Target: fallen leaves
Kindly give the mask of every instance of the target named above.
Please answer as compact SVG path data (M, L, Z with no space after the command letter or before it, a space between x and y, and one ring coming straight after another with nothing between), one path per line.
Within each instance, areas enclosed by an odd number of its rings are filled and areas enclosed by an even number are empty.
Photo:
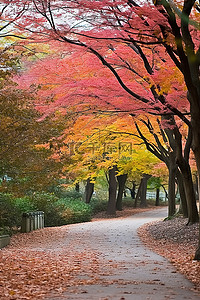
M196 248L197 248L198 240L199 225L197 224L186 226L187 220L183 218L179 217L171 220L165 221L154 222L143 226L139 228L138 232L143 242L150 248L154 251L163 256L173 263L178 271L185 275L188 279L194 283L196 287L196 289L200 290L200 262L193 260Z
M76 225L69 225L60 227L46 228L28 233L18 234L12 237L10 246L0 250L0 298L3 300L23 300L43 299L48 294L60 294L72 286L75 291L79 285L103 284L108 285L116 284L127 285L127 284L138 285L141 281L129 281L107 279L106 277L116 273L119 267L126 269L126 265L119 265L114 261L103 256L103 253L98 253L98 247L90 249L90 235L89 231L82 229L78 231L74 230L70 237L70 228ZM183 273L197 285L200 285L200 263L193 260L194 254L198 239L198 225L185 226L186 221L183 219L177 219L164 222L159 222L146 225L139 230L140 235L145 243L150 246L153 250L166 257L174 263L179 271ZM149 281L144 284L153 284L162 285L162 281ZM131 211L121 212L120 219L128 215ZM159 269L159 264L154 267L154 273ZM101 243L102 235L98 242Z
M62 293L66 288L71 286L92 283L98 280L99 267L98 254L94 252L74 251L70 245L63 243L63 241L67 239L67 225L59 228L47 228L26 234L19 234L12 237L11 244L9 247L5 248L0 251L0 294L2 300L27 299L41 299L52 290ZM87 279L81 279L80 276L83 272L87 272Z
M101 212L96 214L92 220L93 221L99 220L102 219L102 220L105 219L122 218L128 217L138 213L140 213L154 209L159 209L160 207L153 206L149 206L145 208L139 208L127 207L121 211L116 211L116 216L110 216L105 212Z

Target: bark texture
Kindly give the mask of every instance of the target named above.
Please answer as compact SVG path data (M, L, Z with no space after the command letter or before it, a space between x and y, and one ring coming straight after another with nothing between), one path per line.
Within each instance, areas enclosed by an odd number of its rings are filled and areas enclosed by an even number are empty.
M114 166L109 170L108 174L109 184L109 197L108 201L107 214L110 215L115 215L116 213L116 201L117 189L117 185L116 174L117 168L118 167Z
M118 186L118 190L116 204L116 209L121 211L122 209L122 199L125 186L125 185L127 178L127 174L125 174L117 176Z
M94 184L95 183L91 182L90 178L88 178L86 183L85 190L85 201L86 203L90 203L94 190Z

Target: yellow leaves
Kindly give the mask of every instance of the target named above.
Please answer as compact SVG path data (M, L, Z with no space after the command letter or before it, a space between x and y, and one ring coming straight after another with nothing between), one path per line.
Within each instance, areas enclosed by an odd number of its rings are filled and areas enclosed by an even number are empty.
M85 116L79 118L70 131L65 142L68 142L73 150L71 153L71 161L70 165L64 167L65 171L73 175L80 180L85 180L89 177L94 178L98 177L102 170L107 170L117 164L120 174L126 173L139 179L143 173L151 173L155 170L154 166L158 164L158 160L151 154L147 151L145 145L141 146L141 141L137 136L133 118L130 116L118 116L113 118L97 117ZM70 144L70 139L74 141ZM145 125L142 129L146 130Z
M9 291L9 295L11 295L12 296L16 294L16 292L14 290L10 290L12 291Z

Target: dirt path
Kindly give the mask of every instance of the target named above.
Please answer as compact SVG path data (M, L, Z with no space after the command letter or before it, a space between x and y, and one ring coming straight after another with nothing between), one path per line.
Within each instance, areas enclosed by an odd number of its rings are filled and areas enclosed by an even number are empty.
M200 295L193 290L193 285L180 274L176 272L175 268L165 259L144 247L137 234L137 229L143 224L164 218L167 213L167 209L163 208L158 210L149 211L126 218L102 220L89 223L77 224L68 226L68 230L67 239L62 241L62 249L68 247L75 253L91 253L96 254L96 258L92 257L90 258L83 255L82 272L79 273L79 281L76 285L68 286L67 290L62 296L55 293L51 293L45 298L49 300L62 299L77 299L82 300L86 299L95 300L106 300L110 299L119 300L137 300L150 299L154 300L175 299L179 300L188 299L196 300L200 299ZM98 260L98 270L93 269L95 280L91 281L90 264L93 264L95 259ZM56 245L56 251L59 251L59 245ZM73 243L77 239L77 244ZM85 263L85 270L83 268Z

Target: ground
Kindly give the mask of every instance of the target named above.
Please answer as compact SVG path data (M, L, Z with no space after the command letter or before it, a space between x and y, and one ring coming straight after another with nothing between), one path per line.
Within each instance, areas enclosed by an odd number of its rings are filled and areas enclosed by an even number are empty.
M198 290L200 290L200 262L195 261L193 260L194 256L198 243L199 228L199 224L187 225L187 219L180 216L170 220L154 222L150 224L146 224L141 227L138 231L138 233L145 245L157 253L168 259L168 260L174 264L178 271L185 275L189 280L193 282ZM141 209L126 208L122 211L117 212L117 217L126 217L143 210ZM99 216L106 218L106 214L102 212ZM152 209L156 209L154 206ZM143 209L144 212L147 209Z
M141 249L137 240L135 252L139 248L139 257L132 249L133 244L127 245L123 239L128 233L121 232L122 245L113 248L112 242L118 243L117 235L114 230L118 223L113 228L110 238L103 236L108 230L103 229L102 234L97 235L97 227L100 230L102 222L95 222L108 219L104 212L96 216L91 223L50 228L46 228L26 234L19 234L13 237L10 246L0 250L0 298L4 300L11 299L41 299L46 296L49 291L56 293L71 289L71 293L79 287L99 285L103 278L109 282L113 272L117 275L120 269L115 260L108 258L111 253L111 249L117 249L116 254L124 257L123 250L131 260L136 259L135 266L137 270L137 260L141 255ZM143 226L139 230L139 234L144 243L160 254L172 261L178 269L197 285L200 283L200 263L192 260L197 242L198 238L198 230L197 225L185 226L186 220L179 218L179 219L163 222L163 221ZM148 210L153 208L143 209L134 209L128 208L121 212L118 212L116 218L107 221L108 226L115 225L114 220L122 220L129 216L139 212ZM150 286L160 281L155 277L156 281L150 281L146 279L140 282L141 287L143 292L143 285ZM125 232L129 228L130 239L133 234L133 228L127 219L127 229L124 227ZM79 289L79 293L83 293L78 299L85 299L84 293L89 291ZM158 276L157 272L159 268L157 268L152 272L152 276ZM93 243L90 231L91 226L93 229ZM103 246L101 253L98 253L99 245ZM101 258L103 252L104 254L103 258L104 264L103 269ZM125 272L126 268L122 266L122 276ZM132 287L125 293L132 293L133 287ZM164 287L164 285L159 285L159 291ZM112 279L116 284L119 280ZM149 267L146 261L144 266ZM126 283L126 287L128 290L128 284ZM147 261L149 256L146 256Z
M145 225L140 228L138 232L145 245L157 253L163 256L173 263L179 272L183 273L189 280L193 282L198 290L200 290L200 262L195 261L193 260L196 248L198 244L199 224L195 224L187 226L187 219L180 217L178 217L173 219L164 221L160 221Z

